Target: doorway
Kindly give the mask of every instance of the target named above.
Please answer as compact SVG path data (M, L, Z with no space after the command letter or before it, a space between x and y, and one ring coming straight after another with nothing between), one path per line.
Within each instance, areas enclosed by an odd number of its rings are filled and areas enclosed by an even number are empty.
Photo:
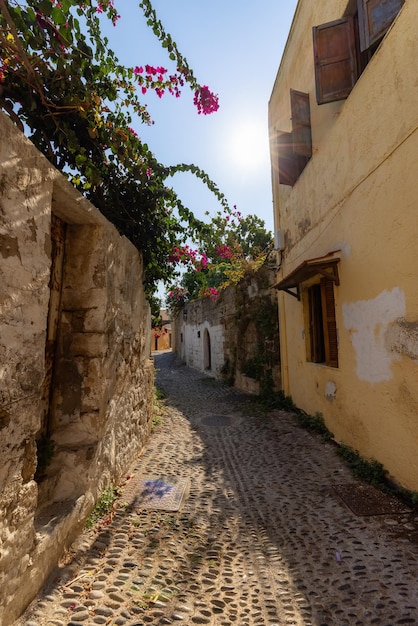
M211 370L212 368L211 349L211 340L210 335L208 329L205 329L204 334L204 369L207 370Z

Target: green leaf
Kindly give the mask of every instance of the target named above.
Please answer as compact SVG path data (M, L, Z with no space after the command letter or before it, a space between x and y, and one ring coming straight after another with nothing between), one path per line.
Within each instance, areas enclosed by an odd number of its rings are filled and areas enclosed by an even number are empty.
M66 23L67 21L67 15L58 7L56 6L52 8L51 13L51 17L53 21L56 25L62 25Z
M36 20L36 16L35 12L32 7L28 7L27 10L27 17L30 22L34 22Z
M87 159L85 155L79 154L78 154L75 159L76 165L79 167L85 163Z
M63 41L64 46L65 45L71 45L73 41L72 35L70 30L64 26L62 26L59 30L59 34Z
M51 14L53 8L50 0L41 0L38 5L39 11L45 16L49 17Z

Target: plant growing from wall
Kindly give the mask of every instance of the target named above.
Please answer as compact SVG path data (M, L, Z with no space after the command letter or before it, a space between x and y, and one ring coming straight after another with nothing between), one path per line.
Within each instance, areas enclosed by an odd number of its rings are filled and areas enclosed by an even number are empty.
M113 487L108 487L103 490L98 499L92 511L85 522L88 529L93 528L99 520L106 517L110 521L109 515L113 508L115 502L121 494L121 488L117 486Z
M272 300L270 296L265 296L254 299L251 303L237 302L237 309L243 308L244 314L238 332L238 336L244 336L245 330L249 322L253 322L255 329L257 340L256 351L249 356L238 362L238 366L243 374L259 382L260 386L260 392L266 400L269 395L274 394L273 369L274 364L280 360L278 343L279 339L278 330L278 315L277 302ZM258 281L263 281L264 277L262 272L256 275ZM241 290L239 298L245 293L245 283Z
M233 386L235 382L236 358L236 349L234 349L234 353L231 359L227 358L224 363L220 370L220 374L222 379L224 383L230 386Z

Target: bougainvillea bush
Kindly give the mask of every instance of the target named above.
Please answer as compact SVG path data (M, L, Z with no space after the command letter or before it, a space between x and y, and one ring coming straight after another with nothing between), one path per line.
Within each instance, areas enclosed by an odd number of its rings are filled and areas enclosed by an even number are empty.
M221 292L230 285L237 284L247 275L255 272L263 265L272 260L273 244L272 234L265 229L264 221L255 215L242 216L234 205L233 209L226 208L216 213L199 233L199 252L186 246L176 253L181 257L185 269L177 283L172 285L166 298L168 305L172 307L172 299L171 295L179 290L187 295L187 300L192 300L198 298L208 298L215 301L219 298ZM179 303L175 308L179 311Z
M68 176L69 180L87 196L143 254L146 270L146 286L151 292L160 278L166 281L173 276L175 265L169 256L189 238L196 238L204 226L182 202L166 182L177 171L189 171L199 177L215 194L223 206L228 207L224 196L206 174L195 165L183 164L168 166L159 163L132 127L133 120L146 124L152 124L151 116L140 98L151 88L160 98L167 94L178 98L186 84L191 90L197 113L205 115L215 112L219 106L218 99L206 85L201 86L170 35L166 33L150 2L145 0L140 5L149 26L166 50L172 70L161 66L154 67L149 60L133 59L131 67L122 66L103 33L103 20L109 20L117 29L120 16L113 0L8 0L0 0L0 106L55 166Z

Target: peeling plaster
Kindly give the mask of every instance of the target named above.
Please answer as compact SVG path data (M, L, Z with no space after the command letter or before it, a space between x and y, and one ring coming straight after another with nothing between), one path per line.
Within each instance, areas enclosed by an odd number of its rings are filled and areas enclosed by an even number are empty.
M17 256L21 262L21 259L19 248L19 245L17 237L12 237L6 234L2 234L0 237L0 252L3 258Z
M389 328L386 337L386 346L388 350L407 356L413 360L418 361L418 322L408 322L402 318L397 320L395 324Z
M336 397L337 388L335 382L331 381L328 381L325 387L325 395L326 399L330 402L334 401Z
M345 328L350 332L352 345L355 351L357 361L356 372L359 379L373 384L393 379L391 367L393 361L402 357L388 346L386 337L391 325L400 318L404 317L406 309L405 296L404 291L397 287L390 291L384 290L375 299L359 301L347 304L343 304L342 309L344 324Z

